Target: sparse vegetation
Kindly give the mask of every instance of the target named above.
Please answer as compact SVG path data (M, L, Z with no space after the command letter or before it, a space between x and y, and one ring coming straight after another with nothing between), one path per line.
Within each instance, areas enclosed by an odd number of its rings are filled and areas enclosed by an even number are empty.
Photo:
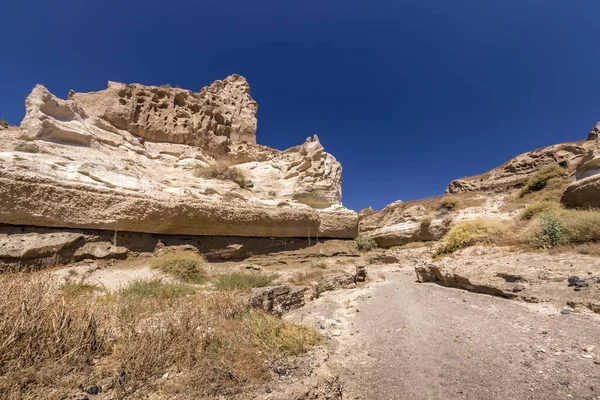
M420 226L421 230L428 230L433 220L433 217L429 216L424 216L426 217L421 218L419 222L420 222Z
M96 292L104 290L97 285L90 284L82 281L79 282L67 282L60 287L62 294L66 297L77 297L91 294Z
M457 250L479 243L497 243L501 241L507 230L506 226L500 222L481 219L465 221L454 226L444 238L444 244L435 250L434 257L455 252Z
M317 282L321 281L328 272L322 269L307 269L309 270L295 273L291 278L289 282L298 285L309 285L313 283L313 282Z
M537 172L532 175L529 179L525 185L521 190L520 195L522 197L529 193L539 191L543 189L550 183L553 181L560 180L560 179L564 172L564 169L556 164L548 164L540 167Z
M561 208L559 203L555 202L547 201L539 201L526 206L520 214L520 218L523 220L530 220L535 217L543 213L552 212L557 212Z
M452 224L453 220L453 217L450 215L446 215L442 220L442 224L446 227L448 227Z
M11 125L5 120L0 119L0 127L7 128Z
M238 272L218 276L215 281L215 286L218 290L225 291L237 290L248 291L253 288L260 287L270 286L277 277L277 275L258 274Z
M320 334L312 328L291 324L257 310L252 310L243 296L227 293L208 295L193 292L184 287L152 281L139 282L99 300L88 296L66 297L45 273L22 274L0 274L0 317L2 321L0 325L0 393L7 398L60 398L66 393L80 392L79 386L109 380L114 384L106 398L145 398L159 386L164 397L234 397L249 386L253 387L270 379L268 367L273 360L305 352L321 340ZM144 301L158 301L164 294L168 301L161 302L163 307L153 309L146 306ZM125 316L118 311L125 301L133 309ZM166 386L162 375L173 371Z
M241 187L244 187L246 179L242 171L238 168L219 163L215 164L210 164L206 166L196 165L193 170L193 176L209 179L214 179L226 181L232 181L236 183Z
M191 285L176 283L167 283L157 279L152 279L150 280L137 280L132 282L128 285L118 291L118 295L123 298L151 298L169 300L195 294L196 290Z
M362 252L367 252L376 248L377 248L377 244L374 239L370 237L365 235L359 234L355 239L355 241L357 245L358 250Z
M452 196L443 197L438 206L438 210L444 209L448 211L454 211L458 209L461 205L461 202L458 197Z
M189 283L200 284L205 283L207 279L203 266L205 261L201 255L191 252L170 252L155 258L151 261L151 266L164 272L183 282Z

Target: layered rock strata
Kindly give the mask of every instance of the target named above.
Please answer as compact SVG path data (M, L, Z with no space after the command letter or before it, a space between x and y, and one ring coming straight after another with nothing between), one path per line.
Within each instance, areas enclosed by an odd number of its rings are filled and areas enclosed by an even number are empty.
M354 238L357 233L357 215L341 205L341 165L329 154L325 152L316 135L298 146L280 151L256 144L257 105L250 95L250 87L243 77L233 75L195 93L184 89L109 82L107 90L91 93L70 93L67 101L57 98L41 85L36 86L26 100L26 115L20 127L1 131L0 148L0 223L44 227L91 229L163 234L211 235L262 237L315 237ZM242 183L224 178L210 179L195 176L194 168L210 168L216 165L235 170L244 177Z

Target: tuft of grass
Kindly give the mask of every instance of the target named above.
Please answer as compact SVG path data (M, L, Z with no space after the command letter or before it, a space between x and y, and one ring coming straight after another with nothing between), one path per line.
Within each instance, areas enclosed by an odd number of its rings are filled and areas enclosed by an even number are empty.
M530 220L535 217L541 214L551 212L557 212L562 208L558 202L550 201L538 201L540 202L535 202L526 206L520 214L520 219L525 220Z
M87 283L83 281L78 282L67 282L63 284L60 288L62 294L66 297L77 297L91 294L100 291L104 290L97 285Z
M243 173L240 169L220 163L215 164L210 164L206 166L196 165L193 170L193 174L195 177L199 177L207 179L216 179L226 181L232 181L236 183L241 187L244 187L246 179Z
M424 216L426 217L421 218L419 222L420 222L420 226L421 230L428 230L433 220L433 217L429 216Z
M565 171L564 169L556 164L548 164L540 167L537 172L534 173L523 187L520 192L520 197L522 197L529 193L539 191L545 188L550 184L560 180Z
M152 298L169 300L195 294L196 290L191 286L185 284L175 283L167 283L157 279L145 279L143 280L137 280L132 282L118 291L118 295L122 298Z
M4 128L9 128L10 124L7 121L0 119L0 126Z
M435 250L433 256L438 257L443 255L452 253L460 249L480 243L490 243L499 242L507 232L506 226L500 222L481 219L465 221L458 224L453 227L444 238L444 244Z
M280 319L260 312L251 311L242 317L243 323L249 328L258 344L262 347L270 349L275 349L290 355L299 355L307 352L311 347L320 343L323 337L315 330L306 326L302 325L286 323Z
M309 285L313 282L318 282L322 280L327 273L327 272L321 269L309 269L309 270L298 272L293 274L289 282L298 285Z
M453 217L450 215L446 215L442 220L442 222L443 226L448 227L451 225L453 221Z
M169 252L151 260L151 265L152 267L172 276L177 279L183 282L197 284L202 284L206 282L207 278L206 274L203 268L205 261L203 257L198 254L191 252Z
M365 235L359 234L355 239L356 244L359 251L363 252L367 252L376 248L377 248L377 244L374 239L370 237Z
M440 202L438 205L437 209L439 210L444 209L448 211L453 211L458 210L461 205L461 202L459 198L455 196L445 196Z
M273 274L268 275L264 274L255 274L238 272L218 276L215 281L215 288L221 291L230 291L235 290L248 291L253 288L260 287L270 286L277 277L277 275Z

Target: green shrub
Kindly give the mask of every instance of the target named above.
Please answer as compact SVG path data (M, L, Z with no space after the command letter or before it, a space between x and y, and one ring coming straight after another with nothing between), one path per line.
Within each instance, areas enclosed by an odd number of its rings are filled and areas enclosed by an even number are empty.
M548 201L539 201L526 206L520 214L520 219L525 220L529 220L541 214L546 213L553 213L557 212L562 208L558 202Z
M206 166L196 165L193 170L193 176L209 179L216 179L226 181L232 181L238 184L240 187L244 187L246 179L242 171L235 167L233 167L220 163L215 164L210 164Z
M377 244L374 239L368 236L360 234L355 239L355 241L357 245L358 250L362 252L367 252L376 248L377 248Z
M8 128L10 126L8 122L4 120L1 120L0 118L0 126L6 128Z
M529 179L525 185L521 190L520 195L522 197L529 193L542 190L548 185L551 180L557 180L561 177L564 172L564 169L556 164L548 164L540 167Z
M449 231L444 238L444 244L434 251L434 258L445 254L449 254L460 249L479 243L491 243L500 242L503 238L507 231L506 227L502 223L495 221L480 219L465 221L458 224Z
M151 261L151 266L184 282L189 283L201 284L205 282L207 278L203 268L204 261L203 257L198 254L191 252L170 252L156 258Z
M235 272L230 274L222 275L216 278L215 285L216 289L223 291L236 290L248 291L253 288L260 287L270 286L277 277L278 275L254 274L239 272Z
M547 243L552 246L560 245L563 241L564 229L562 225L558 219L554 215L547 213L545 213L540 216L541 238L540 236L541 241Z

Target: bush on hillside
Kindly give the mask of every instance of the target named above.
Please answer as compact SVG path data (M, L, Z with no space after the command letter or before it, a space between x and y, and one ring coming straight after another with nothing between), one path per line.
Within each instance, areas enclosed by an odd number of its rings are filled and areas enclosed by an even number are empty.
M215 164L210 164L206 166L196 165L193 170L193 176L209 179L216 179L226 181L232 181L236 183L241 187L244 187L246 179L242 171L237 168L223 164L219 163Z
M162 271L163 272L172 276L177 279L187 283L201 284L205 282L207 278L202 265L206 262L201 255L190 252L170 252L156 258L151 261L151 266Z
M544 213L554 213L558 212L561 208L560 204L558 202L550 201L540 201L527 205L520 214L520 219L525 220L530 220Z
M507 231L506 226L500 222L481 219L465 221L458 224L453 227L444 238L444 244L435 250L434 257L452 253L460 249L480 243L496 243L501 242Z
M564 173L564 169L556 164L548 164L540 167L529 179L525 185L521 190L520 195L522 197L529 193L542 190L553 180L558 180L562 175Z
M367 252L376 248L377 248L377 244L374 239L368 236L364 235L361 234L355 238L355 241L357 245L358 250L362 252Z

